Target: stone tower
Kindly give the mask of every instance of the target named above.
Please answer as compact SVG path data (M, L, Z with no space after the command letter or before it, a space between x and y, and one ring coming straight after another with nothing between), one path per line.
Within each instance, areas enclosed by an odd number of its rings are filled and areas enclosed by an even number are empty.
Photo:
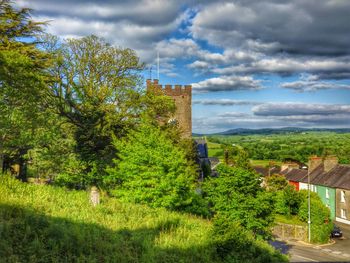
M156 90L160 91L165 95L172 97L174 100L176 108L175 115L172 117L178 122L179 126L182 136L189 139L192 135L192 87L191 85L185 85L184 87L180 85L175 85L174 87L171 85L167 85L163 86L159 84L157 79L152 80L148 79L146 82L148 91L152 90Z

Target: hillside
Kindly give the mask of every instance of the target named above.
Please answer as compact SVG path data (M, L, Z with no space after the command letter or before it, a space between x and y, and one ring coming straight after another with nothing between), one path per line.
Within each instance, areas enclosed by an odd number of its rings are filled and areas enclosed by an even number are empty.
M349 133L350 129L348 128L333 128L335 129L327 128L312 128L290 127L284 127L282 128L266 128L256 129L240 128L232 129L221 132L210 134L202 134L194 133L193 136L197 137L202 136L209 135L207 136L214 135L261 135L282 134L295 134L311 132L324 132L345 133Z
M218 254L219 248L227 250L228 243L237 256L231 259L241 258L241 262L261 262L280 261L284 259L264 243L259 243L247 237L240 231L237 240L228 240L221 244L213 243L212 228L211 222L193 216L167 211L163 209L152 209L145 206L123 203L111 198L104 197L101 204L95 208L89 204L88 194L83 191L69 191L62 188L25 184L8 177L0 176L0 258L8 262L222 262Z

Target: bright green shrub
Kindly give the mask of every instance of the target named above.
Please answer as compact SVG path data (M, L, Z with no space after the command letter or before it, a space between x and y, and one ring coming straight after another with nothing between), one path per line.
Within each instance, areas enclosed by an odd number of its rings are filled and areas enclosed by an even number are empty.
M185 151L175 145L171 139L167 137L167 133L161 130L160 128L145 121L135 130L131 131L124 140L114 140L115 148L119 149L118 158L114 160L115 166L111 167L107 170L108 174L105 178L105 185L109 188L114 189L110 192L116 197L137 203L147 204L153 207L163 207L174 210L179 210L188 209L191 205L195 196L196 177L197 175L195 169L187 159Z
M224 262L267 262L286 262L287 258L279 253L263 241L254 239L251 233L242 227L236 222L230 221L223 217L215 217L214 224L214 230L213 239L218 257Z
M323 204L319 196L315 193L311 191L311 206L310 204L311 210L311 242L316 243L325 243L329 241L330 235L333 228L333 224L331 223L330 216L330 212L328 208ZM302 197L302 202L301 202L298 215L301 221L306 222L308 221L308 204L307 191L303 190L300 193Z
M268 192L260 186L260 178L256 173L240 168L231 167L223 165L219 165L217 168L219 175L217 178L210 178L203 184L203 190L206 198L211 205L211 209L214 214L216 213L230 221L238 222L240 225L252 231L257 235L265 235L270 232L270 227L274 219L274 201L272 193Z

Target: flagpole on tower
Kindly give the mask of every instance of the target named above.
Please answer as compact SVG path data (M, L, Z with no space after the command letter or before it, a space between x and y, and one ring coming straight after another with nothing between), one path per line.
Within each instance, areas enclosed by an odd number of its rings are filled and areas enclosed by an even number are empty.
M157 51L157 77L159 81L159 51Z

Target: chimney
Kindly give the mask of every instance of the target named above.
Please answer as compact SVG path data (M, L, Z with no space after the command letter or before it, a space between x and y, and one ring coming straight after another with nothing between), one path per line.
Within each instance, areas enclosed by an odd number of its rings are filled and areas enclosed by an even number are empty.
M299 165L298 163L290 162L284 162L286 163L282 163L281 167L281 171L288 169L288 170L295 169L299 169Z
M314 156L309 158L308 166L309 172L311 172L320 165L321 165L323 161L321 157Z
M329 171L338 165L338 158L335 156L326 156L324 159L324 171L327 172Z

